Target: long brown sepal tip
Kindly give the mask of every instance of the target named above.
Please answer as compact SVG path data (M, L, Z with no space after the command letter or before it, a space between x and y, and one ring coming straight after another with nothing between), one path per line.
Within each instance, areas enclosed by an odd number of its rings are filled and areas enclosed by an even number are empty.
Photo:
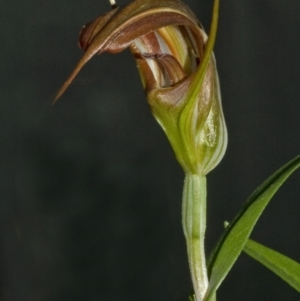
M65 91L69 85L69 82L68 81L64 83L64 84L60 89L56 95L53 101L52 100L52 105L54 105L62 95Z

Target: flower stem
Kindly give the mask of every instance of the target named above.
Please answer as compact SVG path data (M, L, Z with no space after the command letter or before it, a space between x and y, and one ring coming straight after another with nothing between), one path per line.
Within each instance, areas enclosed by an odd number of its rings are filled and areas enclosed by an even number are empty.
M186 174L184 185L183 193L182 216L183 229L186 240L189 265L193 284L196 301L202 301L208 286L208 281L205 254L204 243L206 224L206 177L202 175Z

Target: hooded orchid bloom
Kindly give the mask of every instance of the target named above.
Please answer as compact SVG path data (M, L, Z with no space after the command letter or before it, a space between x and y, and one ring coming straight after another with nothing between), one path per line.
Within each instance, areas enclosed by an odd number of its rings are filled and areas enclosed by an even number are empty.
M209 39L194 14L185 4L178 0L136 0L123 8L115 7L111 11L85 26L80 34L79 44L85 52L75 69L56 96L55 101L60 97L84 65L96 54L100 54L104 52L117 53L129 48L135 58L148 101L154 116L162 127L170 142L177 158L186 173L205 175L216 166L223 157L227 144L227 133L222 110L218 77L215 60L212 51L215 34Z

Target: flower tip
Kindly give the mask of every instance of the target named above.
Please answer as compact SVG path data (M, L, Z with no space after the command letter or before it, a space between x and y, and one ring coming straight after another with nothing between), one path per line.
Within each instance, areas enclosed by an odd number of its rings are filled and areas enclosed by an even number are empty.
M69 77L62 86L57 93L52 103L52 105L54 105L67 89L74 79L76 75L77 75L81 68L78 64L77 66L74 70Z
M62 87L60 89L53 100L51 104L54 105L62 95L65 91L69 85L70 84L67 80Z
M93 56L88 53L85 53L84 55L78 63L74 70L73 71L60 89L56 95L52 103L52 105L56 103L70 85L79 72L83 67L90 59Z

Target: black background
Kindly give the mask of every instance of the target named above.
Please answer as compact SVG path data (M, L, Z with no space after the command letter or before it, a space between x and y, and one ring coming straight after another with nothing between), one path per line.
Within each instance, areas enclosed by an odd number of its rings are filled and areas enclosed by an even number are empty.
M54 95L82 54L77 45L78 33L82 26L110 9L108 2L96 0L85 1L37 0L19 1L1 1L0 24L0 95L1 167L0 182L1 192L0 297L1 301L33 301L156 300L185 301L191 289L184 240L181 228L181 197L183 174L162 131L151 116L133 59L128 51L116 55L104 54L88 63L65 94L54 107L50 105ZM299 153L300 105L299 67L300 39L300 0L247 0L231 1L221 1L220 23L215 51L221 83L224 110L229 133L229 145L223 162L208 176L208 210L207 251L211 249L223 229L223 220L231 220L249 194L267 177L279 167ZM300 175L298 171L282 188L264 213L251 237L300 261L299 215L300 211ZM300 300L299 294L266 269L243 254L239 259L220 289L218 300ZM212 1L186 1L207 29L211 16ZM124 0L117 3L124 5L129 2Z

